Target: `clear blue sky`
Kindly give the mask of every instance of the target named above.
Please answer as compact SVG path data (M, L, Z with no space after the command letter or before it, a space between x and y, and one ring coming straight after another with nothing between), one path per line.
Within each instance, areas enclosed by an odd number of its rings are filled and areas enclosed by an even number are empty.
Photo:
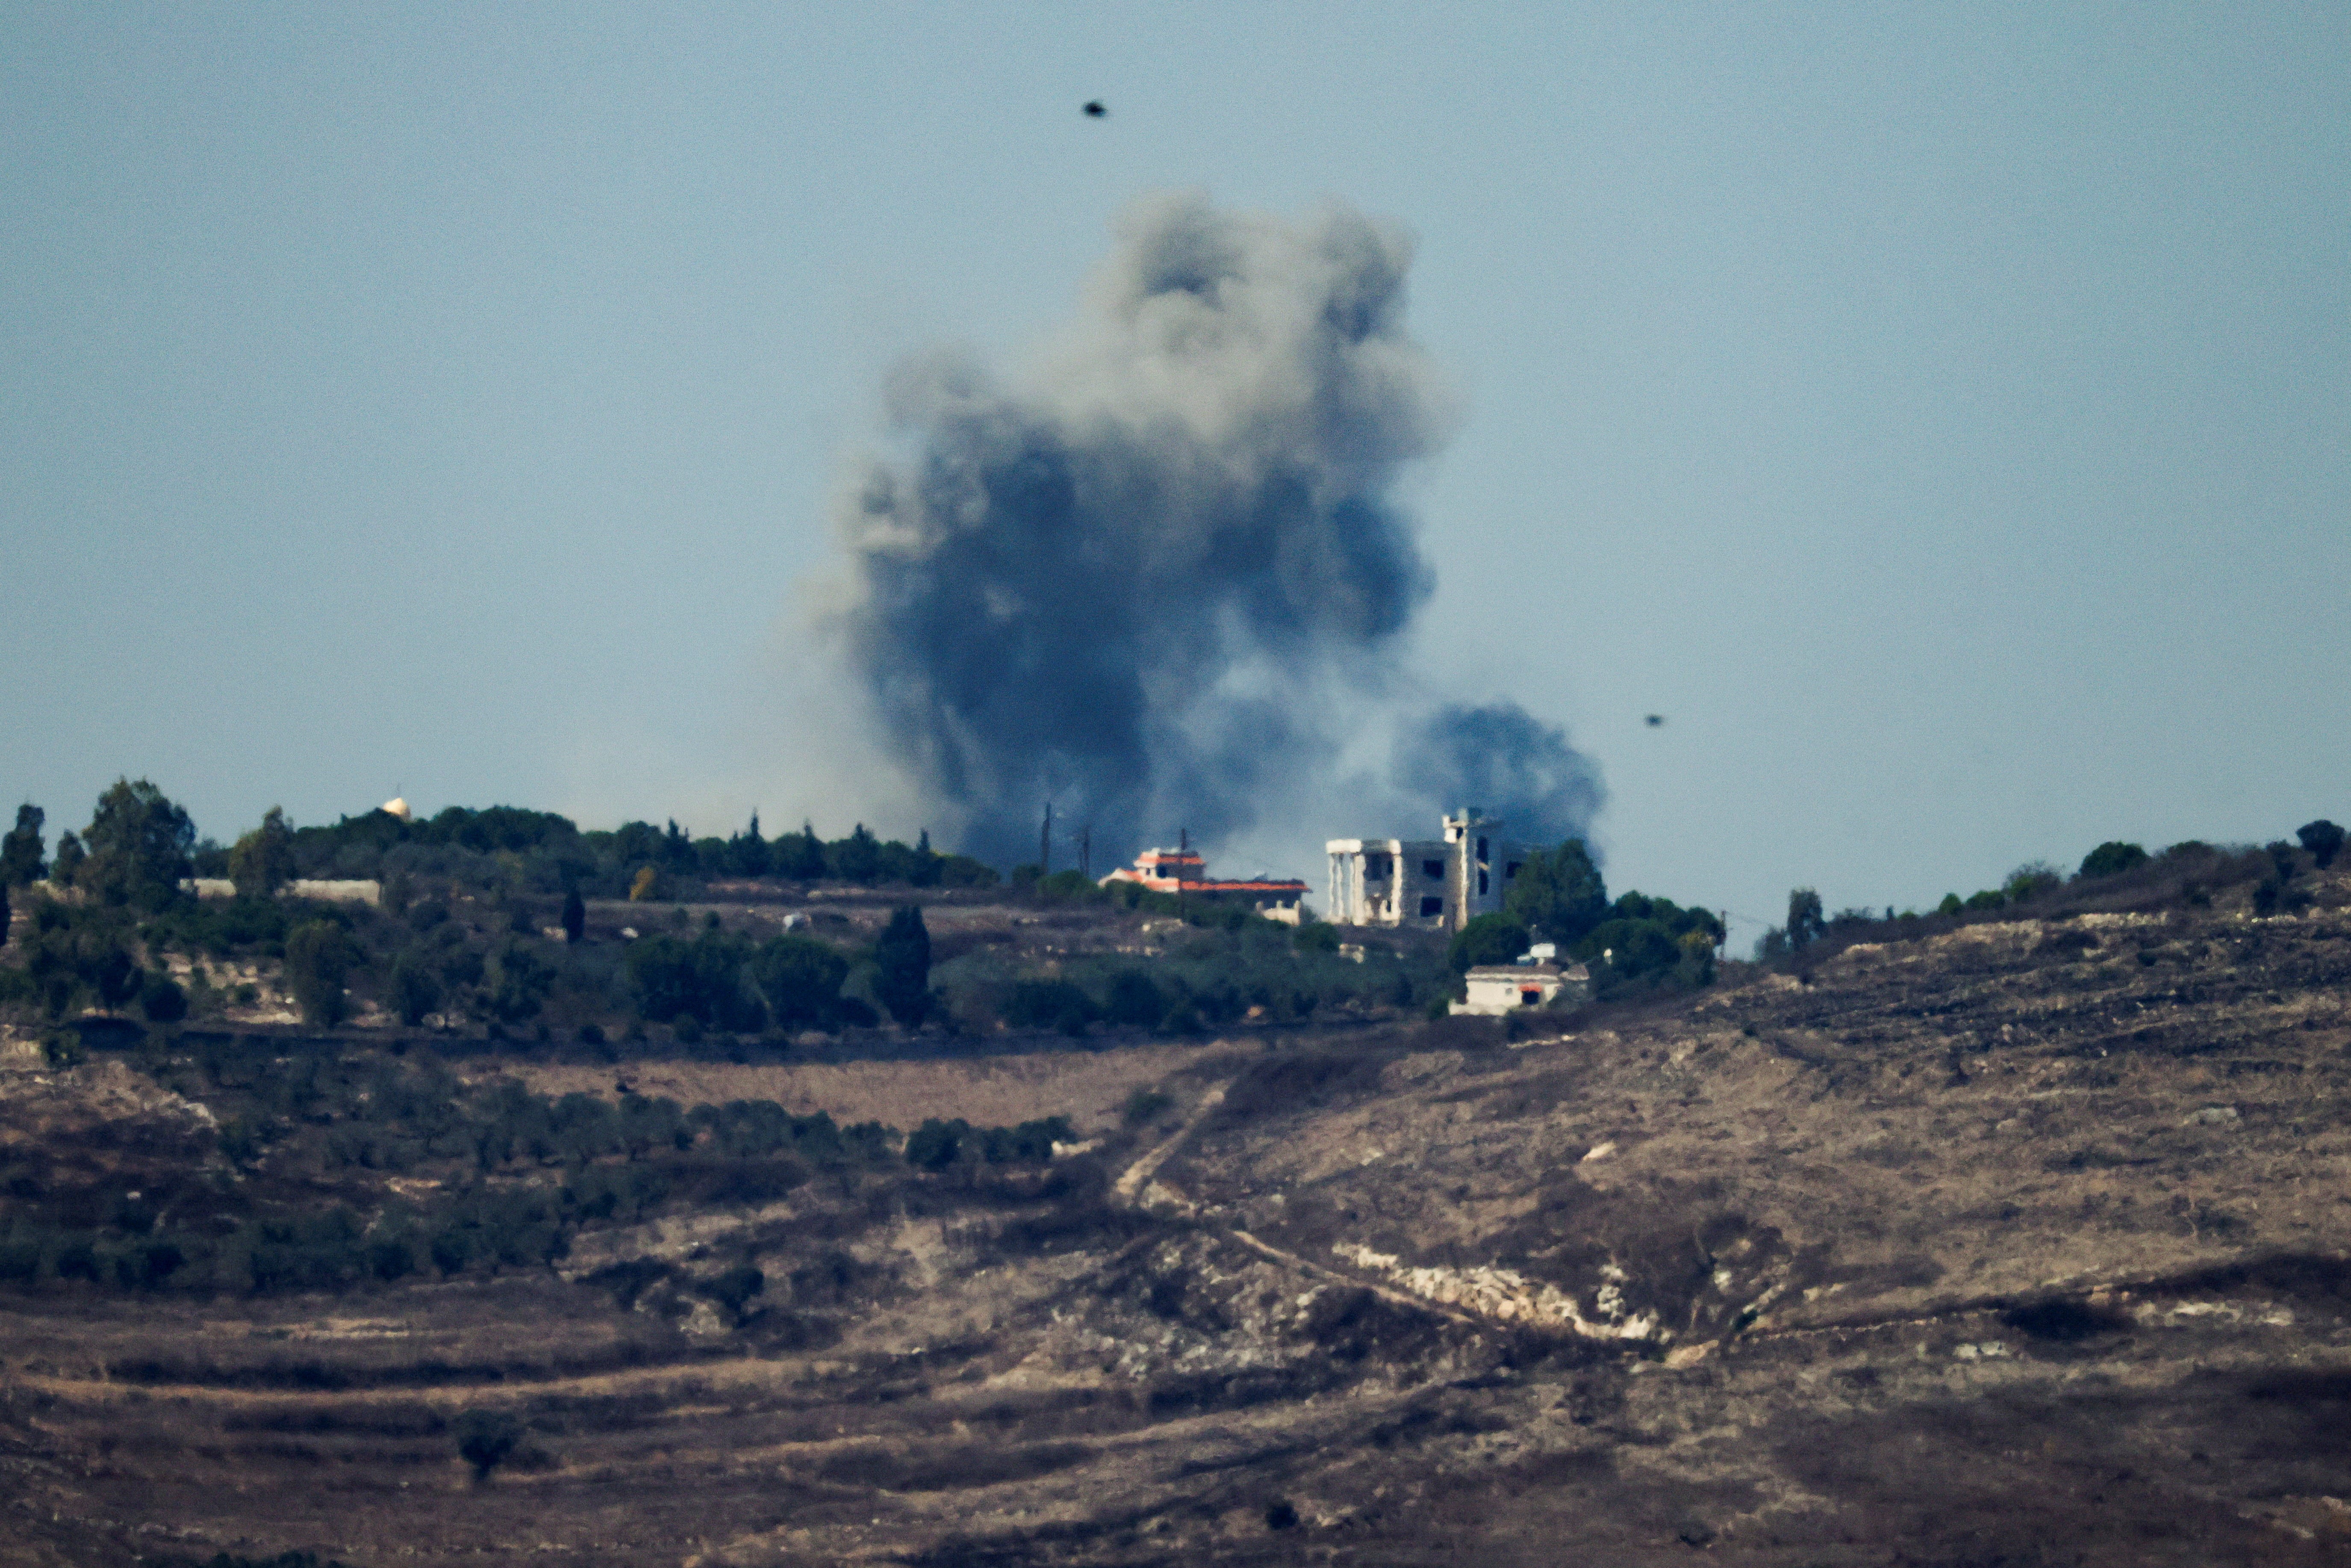
M2351 12L2339 5L1494 6L373 7L0 5L0 789L76 824L116 774L150 775L225 840L280 801L301 821L366 809L400 788L419 805L517 803L726 831L751 809L833 833L885 810L790 725L801 587L833 559L826 506L895 358L943 340L1012 357L1061 320L1125 202L1172 186L1287 214L1334 195L1416 233L1411 321L1465 393L1460 434L1410 486L1441 584L1416 639L1432 680L1527 704L1598 757L1612 795L1599 830L1612 881L1769 916L1800 882L1839 904L1914 904L2106 839L2270 839L2318 814L2351 821L2351 607L2342 571L2351 466ZM1296 871L1315 874L1321 838L1357 824L1299 823Z

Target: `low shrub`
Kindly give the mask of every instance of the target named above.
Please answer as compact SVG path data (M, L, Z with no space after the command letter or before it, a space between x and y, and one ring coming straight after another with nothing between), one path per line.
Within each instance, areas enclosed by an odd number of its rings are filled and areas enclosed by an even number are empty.
M476 1481L486 1481L495 1469L512 1455L523 1437L523 1428L519 1421L507 1412L478 1409L463 1412L453 1427L458 1455L474 1469Z

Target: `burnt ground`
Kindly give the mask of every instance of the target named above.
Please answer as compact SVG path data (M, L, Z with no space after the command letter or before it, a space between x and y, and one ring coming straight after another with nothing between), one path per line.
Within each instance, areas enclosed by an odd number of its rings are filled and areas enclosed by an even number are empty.
M77 1565L305 1550L356 1565L534 1560L605 1563L1678 1563L1998 1564L2341 1562L2351 1549L2351 891L2338 875L2298 915L2255 919L2241 900L1968 927L1509 1040L1489 1025L1371 1026L1251 1040L1170 1061L1161 1119L1036 1171L825 1175L768 1203L704 1209L584 1233L555 1268L266 1300L55 1289L0 1296L0 1558ZM10 1136L79 1138L87 1160L171 1159L192 1114L116 1063L11 1080ZM485 1477L457 1458L457 1434L482 1411L514 1418L514 1449ZM748 1262L767 1284L747 1299L696 1285Z

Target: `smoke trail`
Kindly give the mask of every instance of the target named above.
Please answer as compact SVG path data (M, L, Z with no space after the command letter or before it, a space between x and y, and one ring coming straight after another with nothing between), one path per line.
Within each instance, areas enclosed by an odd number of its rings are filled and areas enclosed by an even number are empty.
M837 629L889 747L947 834L998 862L1034 854L1036 811L1046 799L1110 847L1169 836L1182 823L1211 843L1238 835L1320 770L1361 709L1395 696L1397 643L1434 580L1391 491L1401 466L1439 446L1450 413L1440 376L1402 322L1410 241L1395 228L1336 205L1301 224L1215 210L1198 194L1140 202L1123 217L1113 254L1090 283L1077 322L1043 371L1008 387L975 364L941 356L901 367L889 394L904 456L869 459L845 491L840 519L857 583ZM1428 773L1432 813L1446 791L1494 776L1571 815L1597 798L1562 736L1514 710L1482 727L1437 716L1433 738L1515 747L1530 759Z

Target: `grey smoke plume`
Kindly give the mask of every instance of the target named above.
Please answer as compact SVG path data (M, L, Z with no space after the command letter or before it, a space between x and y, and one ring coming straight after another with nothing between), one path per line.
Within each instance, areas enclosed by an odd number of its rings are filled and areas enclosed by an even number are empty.
M1441 377L1403 326L1410 240L1395 228L1335 205L1303 224L1217 210L1197 194L1140 202L1120 222L1114 251L1091 281L1076 325L1040 370L1008 385L969 361L939 357L902 367L890 390L900 455L869 460L845 492L841 522L858 581L838 630L885 738L946 835L997 862L1032 858L1044 800L1113 855L1187 827L1209 844L1245 833L1271 803L1299 800L1354 725L1403 701L1398 644L1434 580L1392 491L1401 466L1437 449L1449 420ZM1545 831L1581 828L1598 800L1595 775L1556 730L1505 707L1439 710L1420 726L1409 765L1371 796L1428 818L1467 789L1491 811L1523 805ZM1301 823L1309 840L1338 824Z
M1564 734L1510 704L1468 706L1447 703L1417 722L1397 750L1395 771L1398 781L1412 798L1458 806L1474 805L1504 823L1514 839L1550 843L1585 831L1604 798L1596 766L1568 745Z

